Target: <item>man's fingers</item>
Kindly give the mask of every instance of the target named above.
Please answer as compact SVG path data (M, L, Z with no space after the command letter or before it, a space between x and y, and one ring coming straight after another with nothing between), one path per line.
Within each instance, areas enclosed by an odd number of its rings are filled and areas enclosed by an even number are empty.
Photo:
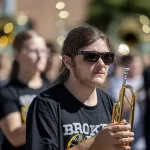
M118 125L118 123L110 123L105 127L111 126Z
M116 138L114 142L114 144L124 145L122 144L127 143L129 143L133 141L135 139L133 137L129 137L127 138L119 138L121 139L117 138L119 139Z
M124 131L131 130L131 126L129 124L127 125L118 125L110 126L109 128L111 132L115 132Z
M116 145L115 148L117 150L131 150L131 147L129 146L122 146Z
M134 133L133 132L123 131L121 132L117 132L113 133L113 136L117 138L122 138L133 137L134 135Z

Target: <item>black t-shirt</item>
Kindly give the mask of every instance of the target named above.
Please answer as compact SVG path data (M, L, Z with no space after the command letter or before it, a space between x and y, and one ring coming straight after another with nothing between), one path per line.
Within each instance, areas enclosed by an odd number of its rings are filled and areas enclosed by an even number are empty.
M97 89L98 102L97 105L91 107L85 105L75 98L66 88L62 83L51 88L50 88L36 97L30 105L27 117L27 150L63 150L73 146L84 140L93 136L100 130L104 127L111 122L112 110L114 99L104 92L104 91Z
M147 67L144 71L143 75L144 79L144 85L146 92L150 87L150 67Z
M146 98L145 103L146 103L145 107L146 106L144 118L144 130L146 145L146 150L149 150L150 148L150 116L149 118L150 111L149 106L150 108L150 98L149 94L150 84L150 67L147 67L144 71L144 75L143 73L144 79L144 86L146 93Z
M41 88L35 89L29 88L27 85L20 81L16 79L11 81L2 89L2 90L0 94L0 120L5 117L9 114L15 112L20 112L22 121L24 124L26 121L26 117L28 109L29 106L33 99L39 94L45 90L48 89L48 85L43 79L43 84ZM24 145L20 147L16 148L8 141L6 137L5 136L3 142L2 146L2 150L25 150L25 145Z
M0 83L0 92L2 88L3 89L4 86L8 84L7 83L10 81L8 80L1 80ZM1 150L1 147L3 139L3 134L0 128L0 150Z

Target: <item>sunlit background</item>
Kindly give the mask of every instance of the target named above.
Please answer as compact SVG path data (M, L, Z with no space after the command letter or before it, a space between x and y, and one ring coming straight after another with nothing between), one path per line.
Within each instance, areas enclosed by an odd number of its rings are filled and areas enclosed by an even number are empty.
M62 1L56 0L0 0L0 51L8 50L14 38L15 34L23 30L30 29L35 29L39 33L48 41L52 41L57 43L61 47L63 43L65 37L69 30L77 26L85 24L90 24L96 26L107 34L110 40L113 50L120 55L125 55L137 50L139 52L144 56L150 53L150 10L150 5L149 0L132 0L60 0Z
M126 80L136 88L136 93L138 97L135 117L136 123L135 128L139 137L137 138L138 144L134 150L145 150L139 147L145 147L144 140L138 134L142 134L142 124L141 120L144 119L141 117L145 111L142 107L145 105L143 101L145 101L143 92L144 88L144 81L143 74L144 67L150 66L150 0L0 0L0 78L1 84L5 85L9 80L13 57L12 52L12 43L16 34L27 29L33 29L43 36L48 44L57 45L56 47L50 47L49 51L57 54L48 55L51 62L51 67L46 70L47 76L51 75L48 79L52 82L59 75L62 62L62 58L60 55L59 51L55 52L55 49L61 50L61 48L67 33L72 29L78 26L87 24L94 25L105 33L109 38L112 50L119 59L115 59L114 63L110 67L108 73L109 78L106 81L102 88L106 90L112 97L117 96L116 100L118 100L119 91L122 85L122 67L131 68L129 73L130 77ZM135 54L138 53L138 55L129 55L127 54ZM52 71L52 75L48 73Z

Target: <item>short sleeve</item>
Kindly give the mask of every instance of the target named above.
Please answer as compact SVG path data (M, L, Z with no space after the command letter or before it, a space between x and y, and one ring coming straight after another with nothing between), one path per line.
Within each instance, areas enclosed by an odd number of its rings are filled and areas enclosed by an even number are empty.
M27 121L26 138L26 142L27 150L62 150L62 145L63 147L62 140L60 123L59 110L57 104L51 101L53 100L49 99L44 99L37 97L36 97L31 104L28 111L27 117Z
M19 112L19 107L17 105L16 100L17 102L15 95L13 95L13 92L8 90L7 88L5 89L4 87L0 93L0 119L4 118L6 116L11 113L15 112Z

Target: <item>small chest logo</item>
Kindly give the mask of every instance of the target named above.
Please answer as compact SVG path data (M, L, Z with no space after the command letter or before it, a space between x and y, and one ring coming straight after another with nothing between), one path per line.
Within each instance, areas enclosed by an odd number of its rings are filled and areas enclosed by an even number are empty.
M76 145L84 141L85 139L86 141L86 136L85 136L82 134L77 134L75 135L71 138L67 144L66 149L68 149L75 146Z
M27 112L28 112L29 104L27 104L21 107L21 117L24 123L26 122Z

